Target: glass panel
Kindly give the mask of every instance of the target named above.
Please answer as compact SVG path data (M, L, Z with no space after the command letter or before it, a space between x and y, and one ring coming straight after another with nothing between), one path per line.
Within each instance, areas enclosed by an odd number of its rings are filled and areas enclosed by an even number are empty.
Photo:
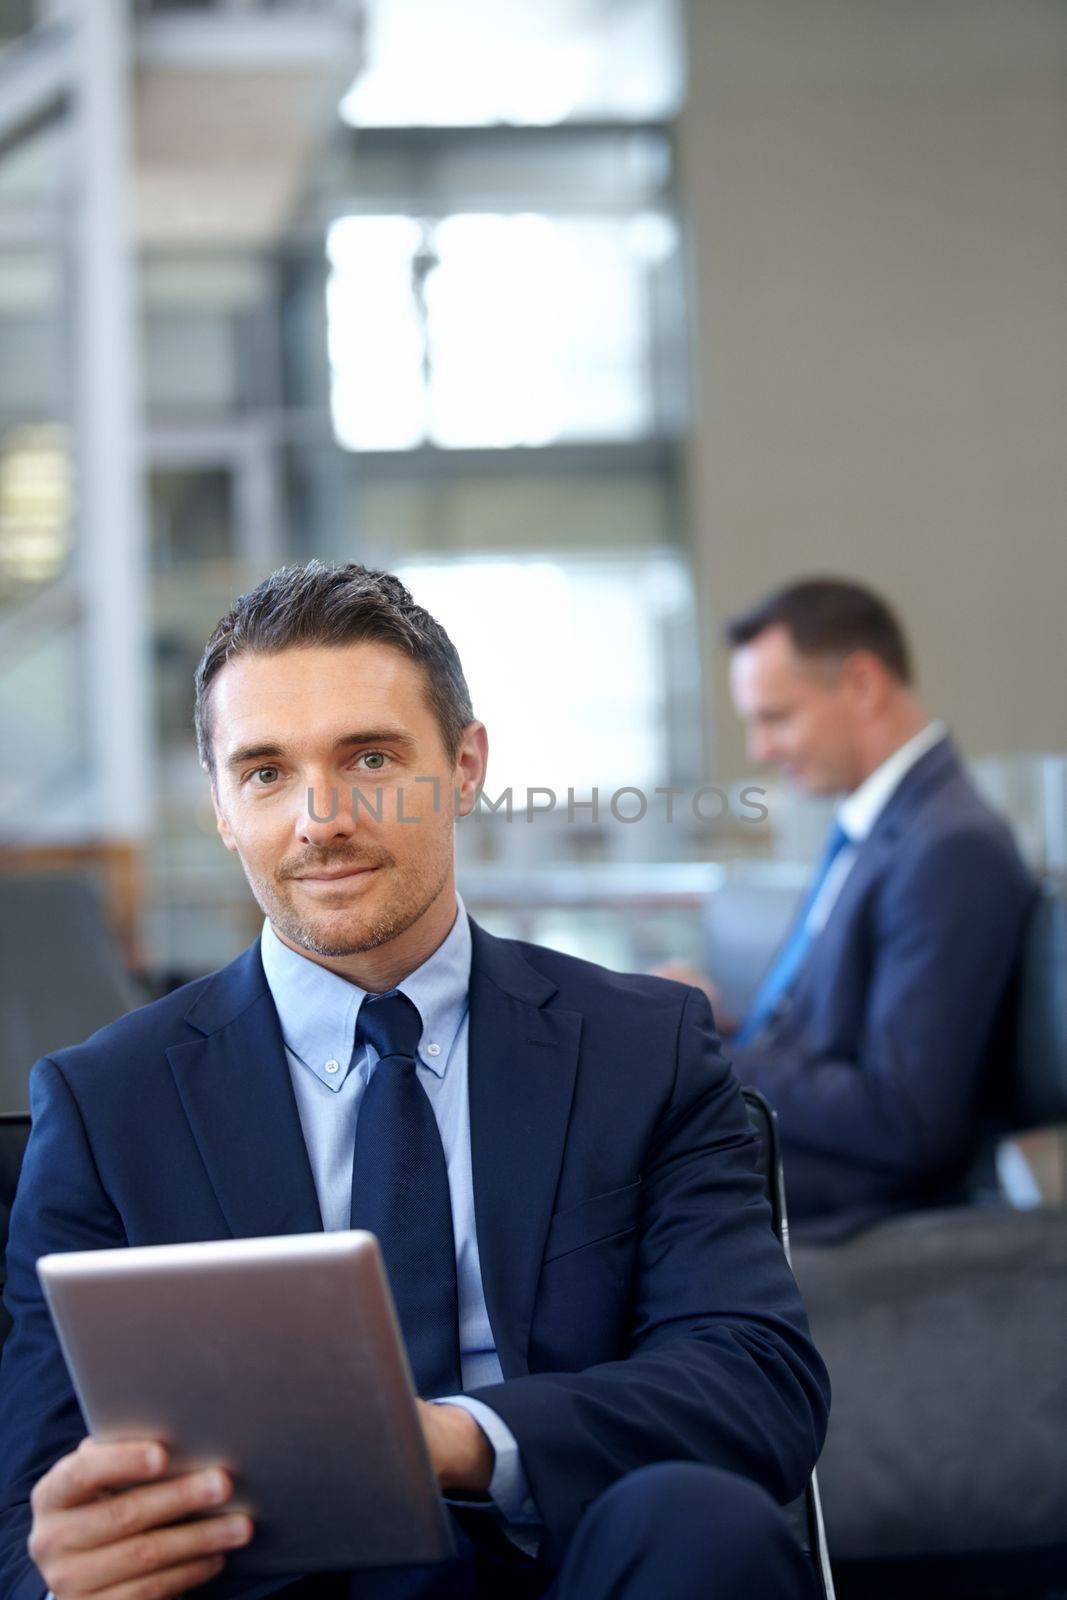
M21 205L36 202L59 201L69 181L70 126L63 118L58 117L21 136L11 144L0 149L0 207L10 203Z
M58 244L54 254L38 250L0 249L0 425L56 419L64 414L66 399L63 283Z
M404 217L344 218L329 230L328 253L333 269L327 288L328 346L332 370L331 409L338 441L349 448L407 448L422 441L429 432L424 388L425 338L417 295L416 262L424 231L415 219Z
M190 470L154 470L150 477L150 499L153 563L154 571L164 572L177 568L202 567L205 563L230 561L234 553L233 477L227 469L199 469Z
M1036 871L1067 875L1067 755L1049 752L984 757L971 762L972 774L985 797L1009 822L1025 857Z
M667 687L660 635L663 617L679 612L688 600L688 586L678 562L667 555L633 560L471 560L403 565L397 570L414 595L446 628L462 659L476 714L489 728L492 751L489 791L547 785L566 800L568 786L585 799L591 787L654 786L668 769L665 735Z
M53 424L0 429L0 604L9 603L29 591L52 581L60 574L68 558L73 540L73 473L69 439L65 429Z
M144 378L148 410L158 416L207 411L229 411L235 409L240 395L233 320L225 316L192 311L155 314L146 319L144 334Z
M332 225L327 246L332 269L327 291L332 417L338 441L350 449L405 449L427 440L447 448L536 446L563 440L628 440L650 434L655 423L651 357L651 273L677 249L677 231L670 217L650 212L627 218L551 217L544 215L456 214L433 224L402 216L346 217Z
M153 421L168 423L277 404L273 285L272 274L256 256L238 252L154 251L141 258L142 352L146 404Z
M365 64L341 106L344 119L362 127L518 124L549 125L570 119L644 121L670 118L680 108L684 91L684 57L679 0L633 0L621 6L590 5L581 0L467 0L463 7L442 5L439 0L366 0Z
M0 248L0 605L17 606L57 578L66 566L74 543L75 489L75 445L71 427L70 311L66 273L69 218L60 209L69 176L70 124L58 117L12 140L0 153L0 219L11 225Z
M594 219L552 219L545 217L460 215L445 219L436 230L437 268L427 272L426 293L430 372L430 437L442 446L537 445L565 438L623 439L650 431L652 422L647 371L647 321L642 304L640 259L627 249L630 224Z
M77 837L84 826L86 792L84 719L80 688L83 679L81 635L73 614L59 615L44 615L4 635L0 680L0 723L4 738L4 759L0 780L0 834L9 842L55 836Z

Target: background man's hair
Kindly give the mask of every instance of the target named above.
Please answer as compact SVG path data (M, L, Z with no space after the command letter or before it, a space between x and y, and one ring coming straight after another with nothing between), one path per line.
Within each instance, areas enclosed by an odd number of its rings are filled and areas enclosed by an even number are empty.
M901 683L912 684L913 670L909 646L899 621L887 603L870 590L858 584L838 579L813 579L796 582L761 599L756 605L728 620L725 629L726 640L733 649L748 644L774 625L786 628L798 653L810 657L843 657L857 650L866 650L877 656Z
M206 646L195 674L194 726L199 760L215 778L210 695L211 683L228 661L245 654L272 655L293 647L340 646L360 642L386 643L407 655L422 667L429 707L436 718L447 755L454 763L463 729L474 719L470 696L457 651L442 626L416 603L398 577L354 563L325 563L315 558L301 566L283 566L237 600L216 626Z

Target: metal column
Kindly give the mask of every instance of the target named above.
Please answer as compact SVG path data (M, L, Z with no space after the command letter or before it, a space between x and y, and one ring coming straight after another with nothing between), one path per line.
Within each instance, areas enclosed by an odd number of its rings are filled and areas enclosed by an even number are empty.
M75 92L77 178L74 229L74 373L80 587L84 602L84 701L93 793L86 796L86 833L100 839L141 843L149 830L150 776L153 768L147 530L139 444L138 298L136 288L136 254L130 210L130 8L126 0L79 0L74 12L77 28Z

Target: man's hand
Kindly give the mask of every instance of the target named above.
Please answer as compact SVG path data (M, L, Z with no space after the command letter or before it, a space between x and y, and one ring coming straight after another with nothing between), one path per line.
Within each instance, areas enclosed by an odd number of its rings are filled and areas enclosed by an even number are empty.
M57 1600L78 1600L91 1594L94 1600L166 1600L208 1582L224 1568L224 1551L246 1544L254 1531L248 1515L202 1517L202 1513L218 1511L232 1495L233 1483L224 1471L211 1469L159 1482L169 1460L164 1446L150 1441L102 1444L87 1438L37 1482L31 1496L33 1523L27 1549Z
M494 1452L487 1437L470 1413L458 1406L432 1403L419 1400L417 1405L429 1453L442 1490L485 1494L492 1477L495 1459Z

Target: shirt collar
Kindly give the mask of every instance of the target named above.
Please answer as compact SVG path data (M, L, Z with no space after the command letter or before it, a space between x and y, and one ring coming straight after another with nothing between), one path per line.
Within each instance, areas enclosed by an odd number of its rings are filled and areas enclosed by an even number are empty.
M282 942L265 917L259 941L264 971L278 1014L283 1038L288 1049L332 1088L339 1088L347 1074L353 1051L358 1012L367 991ZM457 914L447 937L424 963L396 985L418 1008L423 1025L419 1048L420 1063L442 1078L467 1009L471 960L471 933L466 907L457 892ZM327 1062L339 1063L329 1075L325 1075Z
M906 775L928 750L945 737L947 730L943 722L934 720L895 751L841 802L837 810L837 821L853 842L860 843L869 836L878 818Z
M423 964L400 982L397 988L415 1004L423 1021L423 1032L419 1050L421 1061L441 1078L444 1074L455 1040L468 1009L472 946L469 918L464 904L457 891L457 914L451 929L444 941Z

